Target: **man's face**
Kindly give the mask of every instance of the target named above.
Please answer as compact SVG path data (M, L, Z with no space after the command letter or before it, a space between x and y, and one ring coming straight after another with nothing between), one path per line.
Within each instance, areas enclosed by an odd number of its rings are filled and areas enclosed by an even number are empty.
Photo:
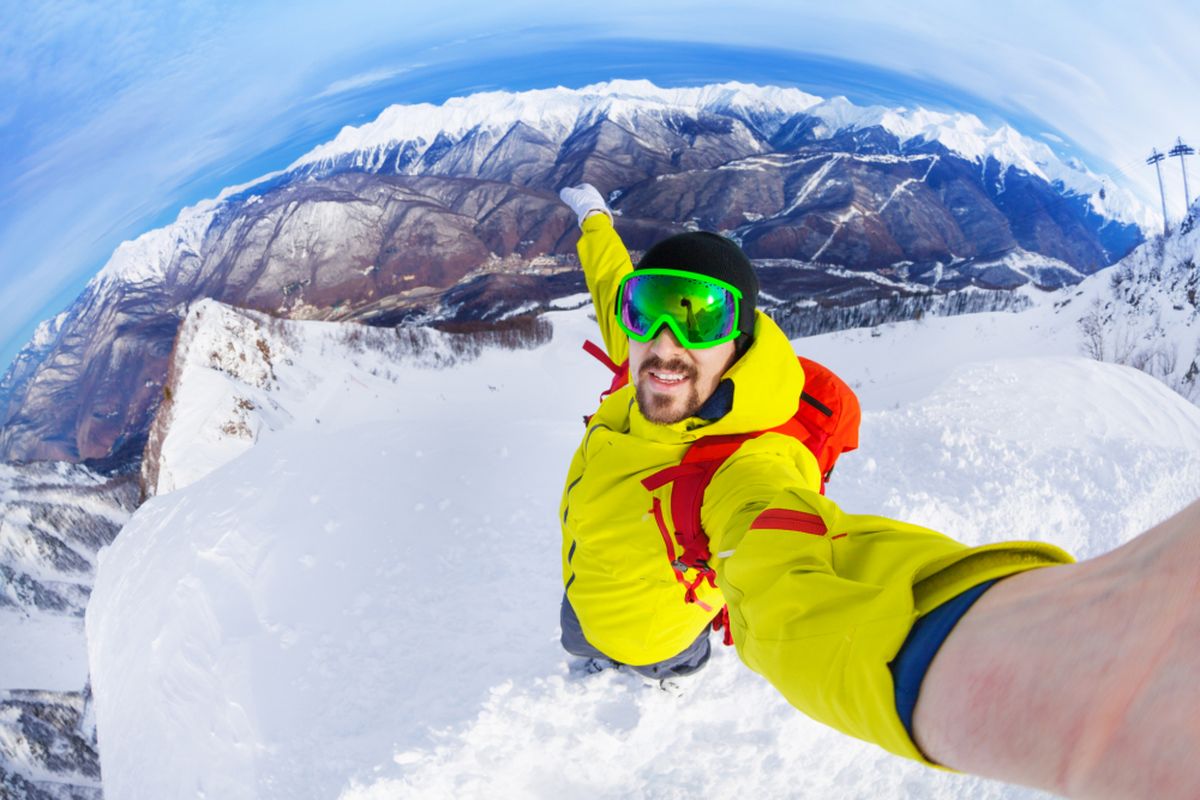
M629 363L630 375L635 387L638 406L645 418L654 423L671 424L693 416L717 388L725 371L731 366L736 357L735 343L731 341L710 348L688 349L681 346L669 326L664 325L654 339L643 344L629 339Z

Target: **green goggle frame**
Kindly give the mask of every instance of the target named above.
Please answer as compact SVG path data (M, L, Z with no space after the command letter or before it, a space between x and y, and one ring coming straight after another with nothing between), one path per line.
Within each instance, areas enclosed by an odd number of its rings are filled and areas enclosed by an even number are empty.
M727 282L704 275L683 270L662 268L639 270L627 274L618 285L616 312L617 322L631 340L643 343L655 339L664 324L668 326L683 347L693 349L713 347L737 338L742 295L741 291Z

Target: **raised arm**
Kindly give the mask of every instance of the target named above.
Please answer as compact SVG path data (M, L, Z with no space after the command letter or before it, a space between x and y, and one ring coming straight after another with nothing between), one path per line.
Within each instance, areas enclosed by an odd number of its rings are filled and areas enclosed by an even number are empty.
M608 355L615 363L620 364L628 357L628 340L616 323L615 316L616 291L621 278L633 269L628 252L613 226L611 215L598 191L588 183L577 187L563 189L559 196L577 213L582 234L577 244L577 250Z
M917 741L931 758L959 770L1046 789L1074 798L1200 798L1200 501L1118 549L1080 564L1036 571L1006 579L987 592L958 623L937 654L925 678L914 716Z

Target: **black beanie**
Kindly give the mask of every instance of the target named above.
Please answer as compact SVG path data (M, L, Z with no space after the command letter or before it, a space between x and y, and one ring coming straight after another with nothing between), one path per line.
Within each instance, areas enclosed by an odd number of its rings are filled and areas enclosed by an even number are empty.
M754 327L756 298L759 290L759 283L751 263L736 243L729 239L714 233L699 231L674 235L655 244L644 254L635 269L668 268L688 271L725 281L740 290L742 294L740 305L738 328L741 333L752 336Z

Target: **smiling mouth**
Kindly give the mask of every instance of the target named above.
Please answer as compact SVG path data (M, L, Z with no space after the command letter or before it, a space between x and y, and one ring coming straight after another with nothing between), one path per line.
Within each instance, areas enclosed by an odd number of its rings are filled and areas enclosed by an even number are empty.
M645 376L649 379L650 389L661 392L671 392L687 385L692 378L687 372L658 369L649 369L644 371Z

